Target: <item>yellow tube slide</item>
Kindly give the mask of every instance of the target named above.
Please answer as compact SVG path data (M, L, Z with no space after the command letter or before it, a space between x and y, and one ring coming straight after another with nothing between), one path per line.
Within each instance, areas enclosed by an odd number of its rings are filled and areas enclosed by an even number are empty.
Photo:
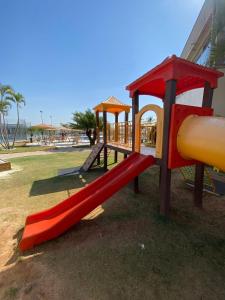
M180 128L178 132L177 140L177 144L178 150L181 156L186 159L194 159L202 162L206 164L214 166L218 168L223 171L225 171L225 118L219 117L203 116L191 115L185 119Z

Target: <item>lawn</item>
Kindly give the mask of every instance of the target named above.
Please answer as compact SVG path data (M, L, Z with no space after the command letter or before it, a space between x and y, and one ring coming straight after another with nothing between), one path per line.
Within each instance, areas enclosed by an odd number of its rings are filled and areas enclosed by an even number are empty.
M224 233L225 223L225 198L220 198L210 195L205 195L203 212L192 207L192 192L184 186L181 175L177 171L173 172L172 213L169 221L159 216L158 168L154 167L149 169L140 176L141 194L135 195L130 184L111 198L89 218L84 220L60 237L35 248L25 253L20 253L16 247L21 236L26 215L54 205L73 193L102 174L102 169L97 169L81 176L57 177L57 169L81 165L89 151L67 153L59 153L43 156L34 156L11 159L12 165L18 170L7 178L0 178L0 231L1 235L0 246L0 299L77 299L189 299L225 299L225 237Z

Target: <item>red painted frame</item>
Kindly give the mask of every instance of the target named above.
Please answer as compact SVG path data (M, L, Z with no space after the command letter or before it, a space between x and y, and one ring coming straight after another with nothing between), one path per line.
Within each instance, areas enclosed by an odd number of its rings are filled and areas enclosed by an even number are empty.
M171 169L185 166L192 165L198 163L197 161L193 160L187 160L181 157L181 156L178 151L177 146L177 135L180 127L185 118L186 118L191 115L207 116L211 116L213 113L213 109L209 108L205 108L186 105L177 104L173 104L172 108L171 117L170 131L169 142L169 147L168 168Z

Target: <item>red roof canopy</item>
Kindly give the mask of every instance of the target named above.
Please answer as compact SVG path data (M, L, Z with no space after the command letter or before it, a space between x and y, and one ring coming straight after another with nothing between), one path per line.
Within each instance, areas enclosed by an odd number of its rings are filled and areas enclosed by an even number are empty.
M189 90L204 87L205 83L209 81L211 88L216 88L217 84L218 78L223 76L223 73L211 68L205 67L177 57L174 55L165 60L154 68L127 86L126 89L130 91L130 97L133 97L134 93L138 91L140 95L149 95L158 97L164 100L166 81L173 79L177 81L176 94L178 95Z

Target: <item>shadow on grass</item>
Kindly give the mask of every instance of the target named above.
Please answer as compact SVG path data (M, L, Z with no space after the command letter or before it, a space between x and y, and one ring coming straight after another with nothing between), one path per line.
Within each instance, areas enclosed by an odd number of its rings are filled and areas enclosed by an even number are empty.
M35 196L48 194L73 189L84 187L86 183L82 182L82 180L80 180L79 176L75 175L76 176L58 177L58 176L45 179L38 180L33 182L30 192L30 197Z
M104 172L103 168L97 167L88 172L79 174L78 175L62 176L57 176L49 178L43 179L38 180L33 182L29 195L30 197L35 196L42 195L59 192L67 190L68 191L72 189L75 189L85 187L85 185L96 179L98 177L104 174Z

